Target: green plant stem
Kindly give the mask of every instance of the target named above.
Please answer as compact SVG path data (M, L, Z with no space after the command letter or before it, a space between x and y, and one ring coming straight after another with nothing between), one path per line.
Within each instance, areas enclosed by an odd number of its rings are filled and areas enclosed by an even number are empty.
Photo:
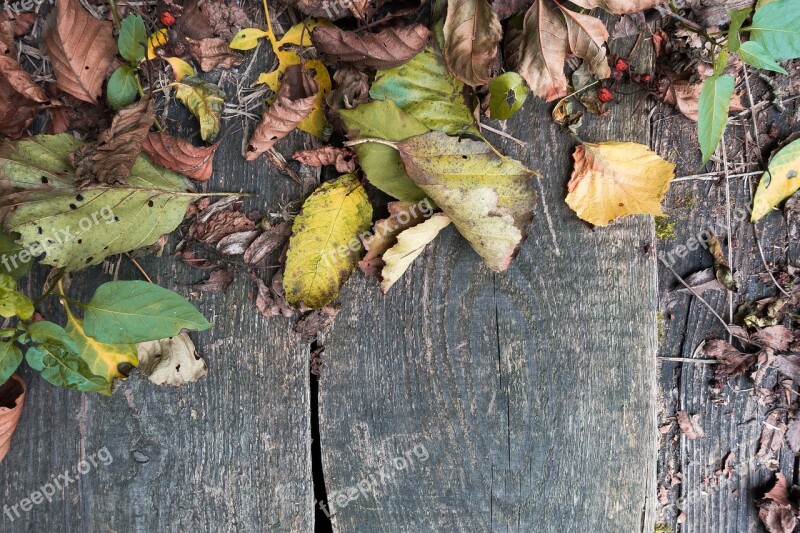
M116 0L108 0L109 5L111 10L114 21L115 26L119 31L121 24L121 22L116 2Z
M65 274L65 271L60 271L47 291L34 301L34 308L38 307L39 305L47 299L58 286L61 292L61 289L62 280Z

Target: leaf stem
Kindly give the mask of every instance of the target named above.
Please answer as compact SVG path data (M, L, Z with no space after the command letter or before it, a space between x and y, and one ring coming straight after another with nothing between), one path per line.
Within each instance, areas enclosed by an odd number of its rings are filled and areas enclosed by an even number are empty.
M41 295L38 299L34 301L34 308L37 307L49 297L57 286L60 287L65 273L62 269L57 275L54 281L45 293Z
M373 143L382 144L397 149L397 143L377 138L365 138L361 139L357 139L352 141L345 142L344 145L345 147L349 147L358 145L366 143Z
M121 25L121 21L116 2L116 0L108 0L109 5L113 16L115 28L119 31Z

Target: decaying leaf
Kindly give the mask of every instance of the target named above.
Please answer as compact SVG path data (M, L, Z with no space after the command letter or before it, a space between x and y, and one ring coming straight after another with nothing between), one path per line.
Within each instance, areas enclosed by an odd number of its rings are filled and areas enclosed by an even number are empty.
M764 422L759 442L759 448L755 457L765 461L772 457L783 446L784 436L788 426L783 422L784 415L781 409L774 409L768 413Z
M145 342L137 344L140 372L157 385L170 385L177 386L190 382L194 382L207 375L208 371L204 360L198 355L195 347L188 334L182 333L176 336L166 339Z
M716 279L727 289L733 292L738 292L738 286L733 276L733 273L729 265L721 244L715 232L711 230L706 241L709 251L712 255L714 260L714 269Z
M702 350L706 355L717 359L719 363L716 365L715 370L718 375L728 377L732 377L742 375L751 369L756 362L757 358L757 354L746 354L738 350L728 343L722 340L712 339L704 342Z
M275 251L287 241L291 233L291 226L286 221L272 226L265 230L253 241L244 253L243 259L246 263L256 265L263 261L269 255Z
M324 17L334 20L350 16L354 16L358 18L363 18L369 0L279 0L279 2L288 6L293 7L308 15L316 17Z
M172 136L163 132L150 132L142 143L142 150L147 153L154 162L164 167L182 174L197 181L207 181L212 177L214 155L219 144L219 140L215 145L199 147L192 145L188 140Z
M627 142L604 142L600 143L584 143L576 148L573 155L575 165L568 187L567 204L584 220L596 226L605 226L616 218L634 214L662 215L661 201L674 175L675 165L664 160L642 144Z
M221 68L228 69L241 64L242 60L242 56L229 48L227 41L220 38L206 38L198 40L189 40L189 53L197 62L203 72L210 72L217 68Z
M417 257L422 253L426 246L436 238L441 231L451 223L450 219L442 213L437 213L427 220L421 223L404 230L397 237L397 243L383 253L382 259L384 266L381 272L381 289L385 294L389 289L406 271Z
M17 61L11 57L0 54L0 134L13 138L20 138L33 121L39 111L49 99L43 89L36 84L27 72L23 70Z
M193 39L209 38L216 35L228 40L240 29L253 26L244 8L240 5L222 0L189 0L184 4L183 13L179 20L178 27L181 33Z
M294 328L294 332L299 335L301 343L309 343L315 340L320 333L324 333L330 328L339 312L340 308L332 306L326 306L309 312L299 319Z
M333 110L352 109L361 104L369 101L369 78L367 74L354 68L348 66L344 66L336 70L333 75L333 79L336 85L332 92L326 97L326 101L329 107Z
M691 440L703 439L705 436L704 430L700 424L700 415L696 414L691 416L685 411L682 410L677 412L677 420L681 430L686 437Z
M584 8L589 9L600 8L613 14L624 14L635 13L650 9L657 5L665 2L667 0L574 0L573 3Z
M790 346L795 339L793 332L785 326L781 325L767 327L751 335L751 340L761 346L769 348L778 351L784 351L789 350Z
M295 218L286 261L283 283L287 300L294 307L305 306L316 309L330 303L338 294L341 287L355 268L362 250L359 234L368 230L372 219L372 207L367 198L366 192L355 176L350 173L320 186L304 203L301 213Z
M530 3L529 0L494 0L492 5L500 19L503 20L521 12L528 8Z
M118 111L114 117L110 128L102 133L95 142L85 144L70 154L70 163L75 169L75 183L80 189L94 183L110 185L124 183L142 150L142 144L155 120L155 109L153 99L143 98L137 102Z
M10 58L17 57L17 48L14 39L22 36L28 33L35 23L39 15L34 12L22 12L18 13L10 10L0 12L0 56L4 56Z
M251 276L257 284L258 290L255 303L256 307L262 316L269 318L278 316L291 317L296 312L288 303L285 298L283 287L283 278L280 272L274 275L269 286L251 272Z
M503 34L502 28L498 17L488 0L448 0L447 5L447 12L443 30L444 38L444 56L448 67L455 77L468 85L477 86L487 83L493 76L493 66Z
M753 209L750 220L754 222L760 219L782 201L790 196L800 188L800 138L789 144L776 153L769 163L768 170L762 175L753 200Z
M186 77L176 84L176 92L175 97L183 103L199 121L202 140L213 142L219 133L220 125L220 117L224 104L225 94L219 87L196 77Z
M685 279L685 284L692 288L690 289L681 285L677 288L677 292L685 294L691 294L696 293L700 295L709 290L725 290L725 286L720 283L717 279L713 268L710 267L694 273Z
M768 533L793 533L797 524L797 507L790 499L789 490L790 486L788 481L782 473L778 471L775 483L763 498L758 502L759 512L759 518L764 525Z
M336 171L342 173L351 173L355 171L356 165L355 155L349 148L340 148L327 145L319 148L297 151L293 154L292 159L299 161L303 164L314 167L331 166L335 166Z
M6 382L0 386L0 463L4 459L10 449L11 439L17 427L24 405L26 387L24 382L16 373Z
M567 28L569 47L570 51L589 65L590 69L599 79L610 77L611 71L606 58L605 43L608 39L609 35L604 23L595 17L578 13L564 8L560 4L556 4L563 13Z
M224 292L234 280L234 275L233 270L229 268L214 270L209 277L209 278L193 285L193 288L201 292L216 293Z
M317 51L330 62L350 64L359 68L385 69L401 65L411 59L427 45L431 31L419 23L410 26L397 28L389 27L375 33L364 32L360 33L344 31L335 26L317 26L311 34L311 38Z
M362 238L362 242L367 252L364 257L359 263L359 268L366 274L381 279L380 274L385 264L382 257L387 250L396 244L398 235L403 231L424 221L433 211L430 201L426 199L418 203L413 203L398 201L388 203L389 217L375 222L372 234Z
M305 72L301 65L293 65L286 70L283 81L276 100L264 113L260 122L250 139L245 158L252 161L271 148L277 142L297 127L299 123L311 113L320 87L315 80Z
M59 88L79 99L93 104L102 95L102 85L117 53L117 46L112 34L112 26L110 22L97 20L88 13L77 0L57 0L55 9L51 11L45 24L43 43L49 57Z

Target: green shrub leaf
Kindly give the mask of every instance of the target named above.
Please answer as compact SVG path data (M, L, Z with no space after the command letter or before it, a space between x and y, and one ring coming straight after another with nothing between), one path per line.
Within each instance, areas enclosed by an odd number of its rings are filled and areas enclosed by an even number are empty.
M715 150L727 125L730 100L735 88L735 79L729 75L720 76L711 76L704 82L699 99L698 114L698 134L704 164L708 161Z
M119 32L118 45L119 51L123 58L133 64L137 64L145 58L145 48L148 37L146 28L143 20L140 15L129 15L122 20Z
M748 28L750 32L750 39L761 44L775 61L781 61L800 57L800 12L796 0L778 0L769 3L757 9L753 17L752 25Z
M108 102L115 110L132 104L136 99L138 95L137 83L135 70L128 65L122 65L115 70L108 82L106 97Z
M508 72L493 79L489 85L490 97L489 103L490 115L493 119L505 120L514 115L523 106L528 94L528 88L523 78L518 74L514 72Z

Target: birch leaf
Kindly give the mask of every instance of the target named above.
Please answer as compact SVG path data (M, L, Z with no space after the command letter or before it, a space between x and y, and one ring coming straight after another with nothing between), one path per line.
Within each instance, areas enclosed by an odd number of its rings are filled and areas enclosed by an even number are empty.
M303 305L313 308L320 308L335 299L341 287L355 268L362 250L359 234L368 231L372 218L372 207L362 186L354 174L347 174L334 181L323 184L305 201L301 212L295 219L289 244L283 281L286 298L291 305L297 307Z
M492 64L495 59L503 32L498 16L487 0L449 0L447 7L447 13L443 31L445 40L444 54L447 65L454 76L468 85L477 86L487 83L492 77Z
M397 236L397 243L383 254L382 258L385 265L382 271L381 291L386 293L393 284L403 275L413 262L424 250L426 246L436 238L441 231L451 223L450 219L444 214L438 212L426 221L404 230Z
M605 226L615 218L635 214L662 215L661 201L674 175L675 165L664 160L642 144L627 142L604 142L600 143L584 143L576 148L573 155L575 166L568 187L567 203L582 219L596 226Z
M754 222L760 219L779 203L790 196L800 188L800 139L792 142L777 152L770 162L767 171L762 175L754 197L751 219Z

